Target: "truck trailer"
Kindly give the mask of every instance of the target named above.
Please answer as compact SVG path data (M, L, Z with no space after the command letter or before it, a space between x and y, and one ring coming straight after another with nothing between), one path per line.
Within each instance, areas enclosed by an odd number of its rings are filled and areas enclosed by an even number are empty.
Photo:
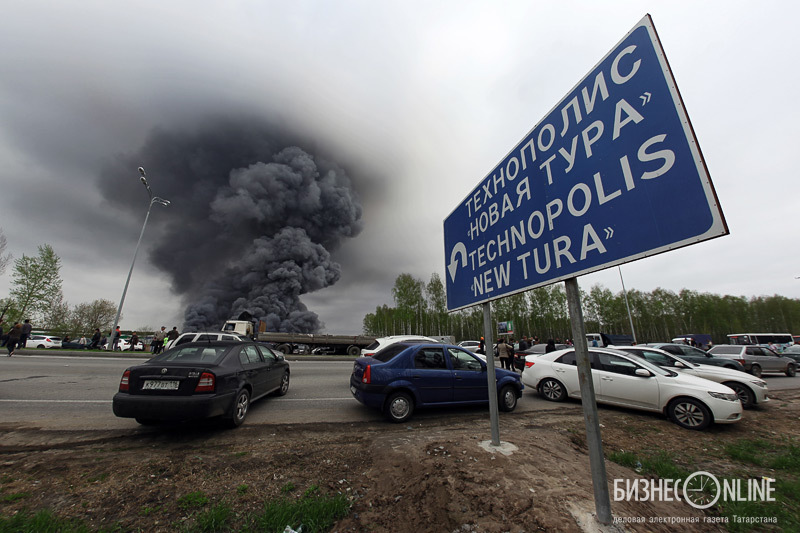
M263 322L249 319L244 313L239 318L226 321L223 327L223 331L243 335L258 341L274 344L276 349L287 354L296 353L310 353L343 354L357 356L361 353L361 349L366 347L376 340L375 336L314 334L296 333L266 332Z

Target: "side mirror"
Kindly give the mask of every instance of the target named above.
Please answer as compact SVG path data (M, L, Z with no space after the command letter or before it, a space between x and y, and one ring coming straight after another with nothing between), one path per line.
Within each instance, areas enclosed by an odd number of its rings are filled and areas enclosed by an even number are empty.
M677 368L687 368L687 366L682 363L678 361L676 361L674 366Z
M648 370L641 368L637 368L635 371L635 375L641 377L650 377L653 375Z

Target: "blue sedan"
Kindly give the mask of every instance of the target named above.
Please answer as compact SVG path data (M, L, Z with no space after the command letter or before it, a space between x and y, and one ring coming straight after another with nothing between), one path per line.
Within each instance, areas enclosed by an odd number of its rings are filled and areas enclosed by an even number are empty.
M350 382L351 392L355 398L366 406L379 409L393 422L402 422L410 418L416 407L486 404L489 400L488 391L487 364L470 352L458 346L439 344L414 344L398 343L378 352L371 357L363 357L355 360ZM523 387L519 375L511 371L495 369L499 408L504 411L513 412L522 393Z

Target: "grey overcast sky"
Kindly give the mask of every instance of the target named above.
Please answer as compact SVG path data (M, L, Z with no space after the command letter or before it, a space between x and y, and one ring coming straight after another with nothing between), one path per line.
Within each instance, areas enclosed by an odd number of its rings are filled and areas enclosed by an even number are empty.
M201 231L186 212L203 212L205 205L186 206L203 185L184 178L210 171L193 139L216 132L232 145L239 137L224 132L265 131L327 158L348 173L363 209L360 234L342 240L332 257L342 265L339 282L301 298L332 333L359 333L364 315L392 301L391 289L398 274L406 272L428 281L434 272L445 278L442 221L481 179L646 13L651 13L695 130L730 229L731 235L622 266L626 288L650 291L657 287L746 296L773 295L800 298L800 270L793 247L797 232L794 210L800 188L795 167L798 115L798 4L793 2L697 1L476 2L472 1L326 1L132 2L14 0L5 3L0 25L0 223L13 256L35 255L37 246L48 242L63 261L64 298L72 305L101 298L119 301L147 206L147 195L138 181L137 166L145 166L153 192L172 201L174 206L153 208L124 307L123 329L182 325L187 293L173 291L182 278L164 238L178 248L192 248L199 262L225 250L181 237ZM617 268L579 278L582 289L599 282L617 293L621 288ZM0 295L8 294L12 269L0 277ZM224 258L194 276L220 274ZM173 166L184 168L182 182Z

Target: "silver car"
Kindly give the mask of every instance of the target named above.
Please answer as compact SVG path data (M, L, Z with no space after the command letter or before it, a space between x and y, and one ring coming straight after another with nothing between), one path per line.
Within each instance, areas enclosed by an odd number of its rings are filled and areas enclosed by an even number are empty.
M742 403L742 407L746 409L768 401L768 390L766 382L737 370L733 370L716 366L706 365L690 362L667 352L656 348L639 346L622 346L614 348L635 354L658 366L683 373L693 375L723 384L734 390Z
M739 361L744 366L746 371L757 377L761 376L763 372L782 373L790 377L795 376L797 363L793 359L786 357L780 355L766 347L750 345L717 345L708 350L712 355L731 359Z

